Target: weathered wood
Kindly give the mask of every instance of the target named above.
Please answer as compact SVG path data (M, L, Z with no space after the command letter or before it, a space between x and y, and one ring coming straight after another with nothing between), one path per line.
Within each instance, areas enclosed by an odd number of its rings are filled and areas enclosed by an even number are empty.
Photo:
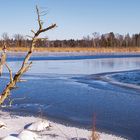
M32 43L30 48L29 49L29 50L24 59L21 67L18 71L14 76L13 78L12 71L8 65L6 64L7 69L9 70L10 76L10 81L5 88L0 96L0 105L2 105L6 99L7 99L10 94L10 91L15 88L17 83L20 81L21 81L21 77L31 66L32 62L29 63L29 60L34 50L37 39L38 41L38 36L42 33L52 29L57 26L55 25L57 24L54 24L48 27L43 29L40 18L40 14L38 13L40 13L38 7L36 7L36 8L38 19L39 28L35 33L32 29L32 33L34 33L34 36L32 38ZM1 63L2 67L5 63L6 59L4 56L6 56L6 52L5 51L3 58L0 60L2 60Z
M4 43L1 56L0 63L0 76L2 75L3 69L4 64L5 66L6 58L6 44Z
M8 65L8 64L5 63L6 66L9 72L10 76L10 81L13 82L13 76L12 71Z

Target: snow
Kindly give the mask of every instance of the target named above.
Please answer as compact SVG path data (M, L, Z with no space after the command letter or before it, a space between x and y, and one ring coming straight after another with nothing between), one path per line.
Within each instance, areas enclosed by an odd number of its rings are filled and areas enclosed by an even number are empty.
M23 130L18 136L19 139L22 140L41 140L41 136L40 138L36 133L26 130Z
M43 131L50 127L50 123L46 120L40 120L42 121L38 121L33 123L27 127L28 130L35 131Z
M71 140L75 138L76 139L82 139L89 140L89 139L91 135L91 131L84 129L73 127L67 126L49 121L44 119L31 116L22 116L10 115L10 113L0 111L0 116L1 114L0 121L3 122L5 125L6 123L6 129L4 128L0 128L0 139L3 140L63 140ZM108 134L97 132L99 134L100 140L126 140L123 138ZM51 128L50 126L51 124Z
M7 136L4 138L1 139L3 140L21 140L19 138L12 136Z

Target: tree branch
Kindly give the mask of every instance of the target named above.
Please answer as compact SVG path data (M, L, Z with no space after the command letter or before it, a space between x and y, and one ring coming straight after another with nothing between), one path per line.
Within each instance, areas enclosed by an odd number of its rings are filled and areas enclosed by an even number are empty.
M39 30L43 29L42 28L42 26L40 18L40 13L38 7L39 6L36 6L36 10L38 18Z
M10 82L13 82L13 76L12 71L6 62L5 65L7 68L9 72L10 76Z
M25 35L28 37L32 39L33 39L33 37L28 35Z
M35 31L33 30L30 31L34 34L35 34Z
M52 24L52 25L48 27L37 31L35 35L36 36L38 36L40 33L45 32L52 29L56 27L56 24Z
M7 64L6 65L7 69L8 68L10 75L10 82L5 88L2 93L0 97L0 105L3 104L3 103L10 94L10 91L16 87L17 82L19 82L21 78L21 77L24 73L28 71L31 66L32 62L28 63L29 60L34 50L37 39L38 41L38 36L42 33L54 28L55 26L56 28L56 24L54 24L46 28L42 29L42 24L41 22L39 10L37 6L36 5L36 9L38 20L39 28L35 33L32 29L32 31L34 34L34 36L32 38L32 43L29 50L24 59L22 63L22 65L20 69L18 71L14 76L13 78L12 73L12 72L10 68L9 68ZM5 64L5 62L4 60L4 63L1 64ZM7 59L3 59L5 60Z

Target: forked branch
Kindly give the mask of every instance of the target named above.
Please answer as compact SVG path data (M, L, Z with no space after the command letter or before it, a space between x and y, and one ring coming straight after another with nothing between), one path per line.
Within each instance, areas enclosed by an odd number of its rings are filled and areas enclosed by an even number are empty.
M14 76L14 78L12 72L12 71L9 66L5 63L5 61L1 64L5 64L8 70L9 70L10 76L10 81L5 88L2 93L0 97L0 105L4 103L4 102L10 94L10 91L15 88L17 83L21 81L21 77L24 73L28 71L28 70L31 66L32 62L29 63L29 60L34 50L37 39L38 41L38 36L42 33L52 29L56 27L56 24L53 24L47 27L48 28L43 28L43 25L40 18L40 13L38 8L36 5L36 9L38 20L39 28L35 33L32 29L31 32L35 35L32 38L32 43L27 54L24 59L21 67L18 71ZM5 55L6 57L6 54Z

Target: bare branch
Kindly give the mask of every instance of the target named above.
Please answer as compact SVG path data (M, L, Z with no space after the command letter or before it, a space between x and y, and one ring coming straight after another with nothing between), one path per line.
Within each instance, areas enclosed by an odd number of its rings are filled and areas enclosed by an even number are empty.
M20 78L18 82L26 82L28 80L21 79Z
M52 25L48 27L37 31L38 32L34 35L37 36L41 33L44 32L45 32L52 29L56 27L56 24L52 24Z
M17 83L21 81L21 79L20 81L22 75L26 72L28 71L32 64L32 62L28 63L29 60L34 50L36 42L38 41L36 40L42 39L37 37L42 33L54 28L55 26L56 28L56 24L52 24L52 25L46 28L42 29L43 22L41 21L40 16L39 10L37 6L36 5L36 9L38 20L39 28L35 33L32 29L31 31L34 33L34 36L30 38L32 38L32 43L29 50L22 63L22 65L20 69L18 71L14 76L13 78L12 74L12 70L8 67L7 63L6 66L8 68L10 75L10 83L8 84L7 85L3 91L0 97L0 105L3 104L3 103L8 96L10 95L10 91L15 88ZM6 58L5 57L4 61L5 62L1 61L2 63L1 64L3 67L3 63L4 65L5 63ZM29 35L28 37L30 37Z
M40 14L43 14L48 12L45 10L43 11L41 11Z
M38 18L39 30L43 29L42 28L41 20L40 19L40 15L39 11L38 6L36 6L36 10Z
M41 30L41 32L45 32L52 29L56 27L56 24L52 24L52 25L46 28Z
M15 98L11 100L10 99L9 106L11 107L13 102L16 100L23 100L27 98L25 97L21 98Z
M32 39L33 39L33 37L28 35L25 35L28 37Z
M34 34L35 34L35 31L33 30L30 31Z
M44 16L48 14L46 13L42 14L44 13L40 14L40 16Z
M12 71L6 62L5 65L7 68L9 72L10 76L10 81L13 82L13 76Z

